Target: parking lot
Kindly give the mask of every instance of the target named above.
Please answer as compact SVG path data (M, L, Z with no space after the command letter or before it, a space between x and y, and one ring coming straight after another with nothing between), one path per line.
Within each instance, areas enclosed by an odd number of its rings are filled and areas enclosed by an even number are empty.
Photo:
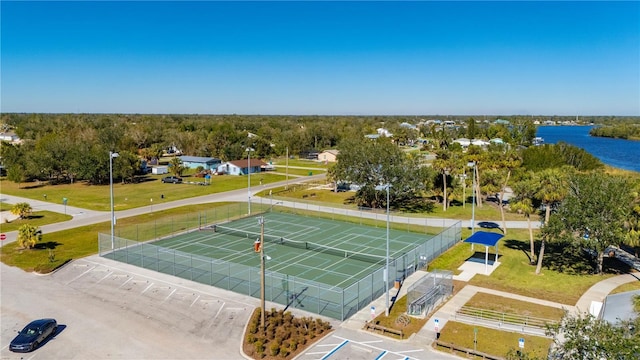
M92 257L72 262L52 275L40 276L2 265L1 302L2 306L1 331L1 359L8 359L141 359L170 359L183 358L234 359L241 358L240 347L245 325L251 312L258 302L230 292L224 292L224 298L219 295L220 290L197 284L98 258ZM33 353L15 354L8 351L8 344L20 329L31 320L45 317L55 317L60 325L58 333Z
M259 300L242 295L102 258L93 256L71 262L55 273L43 276L24 272L17 268L0 264L1 275L0 292L1 317L0 326L0 359L243 359L240 349L246 323L253 309L259 305ZM335 331L311 346L299 359L310 360L325 359L330 360L348 358L354 360L393 359L455 359L450 355L436 352L415 342L402 342L361 331L361 326L346 325L336 320L323 318L331 322ZM9 342L30 320L48 317L56 318L60 327L57 334L32 353L21 354L8 351ZM318 316L293 309L295 316Z

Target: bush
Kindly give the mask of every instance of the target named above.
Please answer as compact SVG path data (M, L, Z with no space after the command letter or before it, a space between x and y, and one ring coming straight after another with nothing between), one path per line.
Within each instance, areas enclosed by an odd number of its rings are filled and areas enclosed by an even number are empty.
M278 311L274 309L265 313L265 319L267 327L263 330L260 326L260 309L256 309L249 321L247 328L247 332L244 337L245 341L244 346L245 354L256 359L261 359L265 358L269 360L282 359L286 359L294 357L304 349L304 345L308 344L310 339L316 338L331 328L331 324L320 319L315 319L306 317L300 318L295 318L290 312Z

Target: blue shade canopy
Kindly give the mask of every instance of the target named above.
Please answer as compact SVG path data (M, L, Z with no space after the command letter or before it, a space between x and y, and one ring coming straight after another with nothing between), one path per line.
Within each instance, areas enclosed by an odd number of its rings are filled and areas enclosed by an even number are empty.
M465 243L478 244L489 246L493 246L495 247L498 242L504 235L496 233L488 232L478 231L468 238L464 240Z

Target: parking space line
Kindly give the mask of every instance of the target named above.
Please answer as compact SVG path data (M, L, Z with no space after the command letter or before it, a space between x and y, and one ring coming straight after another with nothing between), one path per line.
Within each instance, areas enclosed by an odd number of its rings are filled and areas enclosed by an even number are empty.
M154 283L152 282L141 292L141 296L143 294L152 287L153 287Z
M387 351L385 350L381 352L375 359L376 360L378 360L384 357L387 353Z
M223 309L226 303L223 302L222 306L220 308L214 317L215 320Z
M344 340L341 344L336 347L320 359L322 360L326 360L327 359L335 353L341 348L349 342L349 340Z
M131 278L130 276L125 282L118 287L119 288L121 288L126 285L129 281L133 280L132 276Z
M163 303L169 299L177 290L178 289L173 289L173 291L171 291L171 293L161 302Z
M107 273L104 277L97 281L97 282L93 285L98 284L104 280L105 279L111 276L112 275L111 273Z
M201 295L197 295L197 296L191 304L190 307L194 307L192 306L197 302Z
M96 268L96 266L94 266L85 271L81 274L77 276L65 284L68 285L80 278L89 272Z

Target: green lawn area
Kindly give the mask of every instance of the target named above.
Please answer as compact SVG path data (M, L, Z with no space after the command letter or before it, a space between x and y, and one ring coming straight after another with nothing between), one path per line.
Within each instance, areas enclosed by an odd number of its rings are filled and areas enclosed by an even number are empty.
M486 293L478 292L464 305L481 309L518 315L524 317L533 317L560 321L565 314L563 309L535 304L532 303L494 295Z
M17 219L12 221L8 223L4 223L0 224L1 232L9 232L18 230L19 227L25 224L29 224L38 227L49 224L71 220L72 216L54 212L46 211L37 211L32 213L30 217L26 219Z
M633 282L632 282L621 285L612 291L610 294L614 294L631 291L640 290L640 281L635 281Z
M477 329L477 334L475 334L477 341L477 351L504 357L511 350L519 350L519 339L524 337L525 341L524 352L528 354L529 358L546 359L548 350L552 343L552 339L536 336L503 331L477 326L465 324L453 321L448 321L441 332L439 340L446 343L452 343L458 346L470 349L474 349L474 333Z
M535 265L530 265L528 256L529 242L527 229L515 229L509 231L508 235L498 244L500 256L499 260L500 264L489 277L479 273L469 283L474 285L570 305L574 306L582 294L594 284L611 276L615 276L615 272L601 275L577 275L550 270L544 266L540 275L535 275ZM429 269L440 269L458 272L457 268L469 257L473 255L470 244L460 243L429 264ZM555 254L547 252L544 258L550 258ZM484 248L475 250L484 251ZM464 230L463 240L466 236ZM490 248L490 252L496 251Z
M275 158L270 161L278 168L278 171L283 171L287 165L290 167L300 167L316 169L325 169L326 171L327 166L323 162L311 160L300 159L298 158L292 159L290 158L287 163L287 160L285 157ZM293 169L289 169L290 172ZM329 163L329 168L331 165Z
M114 183L114 206L116 211L146 206L154 204L239 189L247 188L247 176L212 176L211 185L205 186L186 184L164 184L159 180L166 175L149 175L140 179L139 183ZM43 200L47 194L46 201L61 203L63 198L68 198L67 205L93 210L104 211L110 211L110 194L109 185L91 185L84 182L69 184L50 185L38 182L17 184L3 179L0 184L3 193L32 199ZM261 173L251 175L251 185L256 186L284 180L284 175L272 173ZM203 178L185 177L185 181L203 182ZM165 199L160 199L163 194Z

